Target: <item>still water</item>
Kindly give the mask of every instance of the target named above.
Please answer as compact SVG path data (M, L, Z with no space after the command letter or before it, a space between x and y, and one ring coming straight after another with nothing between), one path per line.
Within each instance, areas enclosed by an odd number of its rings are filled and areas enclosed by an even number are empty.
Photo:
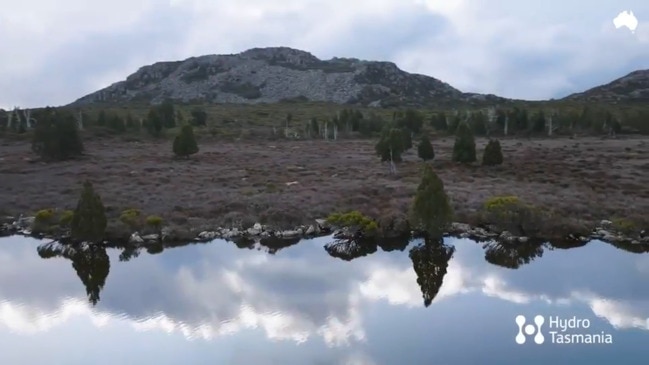
M322 247L332 239L324 236L285 247L266 247L221 241L139 252L105 249L63 253L37 253L37 247L47 242L20 237L0 238L0 364L205 364L242 365L299 364L383 365L420 364L646 364L649 353L649 255L626 252L598 240L578 248L560 249L545 245L516 249L478 243L465 239L446 239L445 245L394 247L389 251L379 248L354 259L333 257ZM575 318L589 327L568 329L566 333L582 341L586 334L609 335L612 343L559 344L553 337L562 330L549 328L552 321ZM527 341L520 345L514 340L520 331L515 319L518 314L526 316L521 335ZM539 332L533 322L537 314L545 318ZM544 334L544 343L536 344L532 332Z

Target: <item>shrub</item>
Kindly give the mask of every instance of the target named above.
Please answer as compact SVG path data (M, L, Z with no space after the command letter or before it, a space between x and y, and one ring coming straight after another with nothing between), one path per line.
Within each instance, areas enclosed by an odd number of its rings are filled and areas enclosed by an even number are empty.
M63 211L59 219L59 225L64 226L69 226L72 222L74 215L74 211L70 210L67 210Z
M499 165L503 163L503 158L501 146L499 140L490 140L486 146L484 151L482 164L486 166L492 166Z
M128 209L123 211L120 215L119 220L126 225L133 229L136 229L140 224L141 216L141 212L137 209Z
M484 202L481 213L482 219L487 223L494 225L501 230L506 230L516 235L530 236L535 237L543 233L546 226L550 217L550 212L541 209L525 203L515 196L496 196L488 199Z
M428 137L428 136L423 135L425 136L422 136L420 141L418 145L418 157L425 161L434 159L435 156L434 149Z
M158 228L162 226L163 222L163 220L160 216L152 215L151 215L146 218L146 224L152 227Z
M327 222L332 225L345 227L354 230L361 231L367 235L374 235L378 233L378 226L377 222L370 218L365 216L357 210L345 213L333 213L327 218Z
M38 211L35 215L35 221L47 222L51 222L54 217L54 213L55 214L53 209L43 209Z
M53 209L43 209L38 211L35 215L33 224L32 228L33 232L37 233L46 232L49 230L51 225L53 224L55 213Z

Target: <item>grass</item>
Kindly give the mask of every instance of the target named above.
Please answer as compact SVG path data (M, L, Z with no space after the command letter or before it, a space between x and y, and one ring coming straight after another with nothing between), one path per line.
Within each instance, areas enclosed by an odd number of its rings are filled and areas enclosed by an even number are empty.
M390 176L388 167L374 155L374 140L307 141L227 140L201 135L200 152L184 162L173 158L170 140L143 138L137 141L126 142L118 137L85 140L88 156L80 160L48 164L34 164L27 161L32 155L26 141L3 141L0 152L3 163L0 168L0 198L6 211L16 215L46 206L59 211L75 209L82 179L90 179L101 196L110 218L125 228L146 226L146 215L158 216L167 225L190 228L195 231L231 224L250 226L256 222L286 228L312 223L314 219L327 217L333 212L356 212L378 223L404 220L418 184L421 163L414 149L404 155L404 161L397 165L398 176ZM623 227L646 227L646 213L649 209L649 174L637 172L649 167L649 146L644 138L636 137L603 140L594 136L572 139L559 137L552 139L501 139L505 161L502 165L488 168L474 164L466 166L451 162L453 138L432 138L437 157L431 162L444 184L458 218L468 223L480 222L485 205L496 206L518 200L540 212L552 212L543 216L550 221L536 224L547 231L596 225L602 219L623 219L619 225ZM477 138L478 162L488 139ZM637 152L630 155L627 148Z

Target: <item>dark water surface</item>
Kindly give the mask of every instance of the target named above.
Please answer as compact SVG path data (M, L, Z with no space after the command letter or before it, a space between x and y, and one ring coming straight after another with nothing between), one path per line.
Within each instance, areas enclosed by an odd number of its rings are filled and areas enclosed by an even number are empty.
M527 247L517 250L479 244L469 240L447 239L444 246L429 245L409 253L418 243L389 252L382 250L348 261L330 256L322 247L332 239L325 237L303 241L270 254L267 247L240 248L232 242L217 241L136 254L115 249L82 251L44 259L37 252L37 246L46 242L20 237L0 238L0 364L218 364L225 365L316 364L367 365L470 364L645 364L649 362L649 255L625 252L600 241L576 248ZM569 344L553 343L548 324L552 318L589 320L589 328L569 329L566 334L610 334L613 343ZM545 317L541 330L546 342L536 345L531 334L522 345L514 341L519 329L514 319L519 314L525 315L529 325L537 314ZM425 298L433 302L425 307Z

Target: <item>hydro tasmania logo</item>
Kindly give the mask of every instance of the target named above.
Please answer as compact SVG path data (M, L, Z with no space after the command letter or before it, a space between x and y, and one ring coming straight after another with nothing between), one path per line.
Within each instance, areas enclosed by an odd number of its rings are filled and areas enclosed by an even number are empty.
M515 322L518 328L518 332L515 338L516 344L523 344L527 342L528 336L533 336L533 341L537 344L544 344L548 338L552 344L612 344L612 335L603 331L599 333L594 333L590 328L590 320L586 319L581 319L574 316L570 318L562 318L558 316L553 316L545 317L541 315L534 316L533 321L528 322L525 316L521 315L516 315ZM543 325L547 324L547 331L545 331L549 336L544 335Z

